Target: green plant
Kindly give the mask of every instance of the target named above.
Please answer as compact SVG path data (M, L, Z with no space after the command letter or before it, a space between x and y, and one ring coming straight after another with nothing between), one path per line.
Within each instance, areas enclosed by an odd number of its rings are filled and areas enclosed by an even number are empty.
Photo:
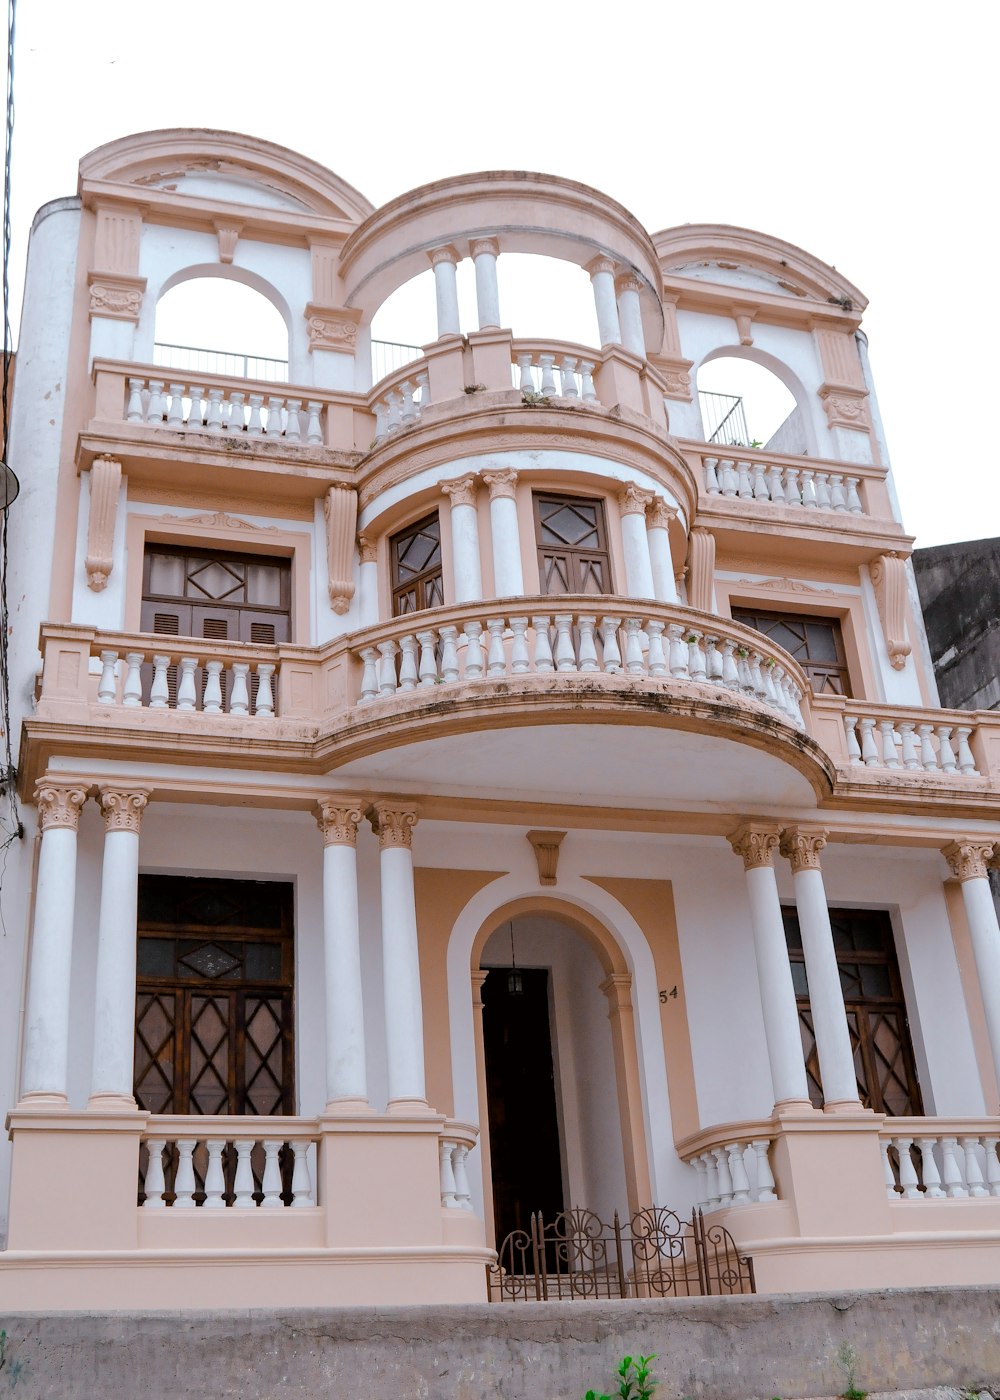
M651 1377L650 1365L657 1357L653 1354L646 1356L639 1355L636 1359L626 1354L615 1370L620 1379L614 1395L619 1400L650 1400L659 1382ZM594 1390L588 1390L584 1400L614 1400L614 1396L598 1395Z
M550 401L548 396L540 393L536 393L525 389L522 393L522 401L525 405L533 407L547 407Z
M856 1382L856 1371L858 1359L856 1349L849 1343L844 1341L839 1348L837 1354L837 1361L844 1371L847 1379L847 1386L841 1394L843 1400L866 1400L867 1392L857 1387Z
M487 386L481 383L477 383L464 386L464 392L468 395L485 390Z

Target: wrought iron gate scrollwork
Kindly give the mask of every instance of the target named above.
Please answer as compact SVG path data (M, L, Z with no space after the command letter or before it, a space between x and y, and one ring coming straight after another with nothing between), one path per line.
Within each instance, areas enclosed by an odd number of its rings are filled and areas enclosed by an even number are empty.
M546 1301L582 1299L661 1298L754 1293L755 1287L752 1258L740 1254L728 1230L720 1224L706 1223L700 1207L687 1221L667 1207L647 1207L636 1212L623 1226L617 1211L609 1225L592 1211L578 1207L563 1211L548 1225L539 1213L532 1213L529 1230L514 1230L501 1242L496 1263L486 1266L489 1301Z

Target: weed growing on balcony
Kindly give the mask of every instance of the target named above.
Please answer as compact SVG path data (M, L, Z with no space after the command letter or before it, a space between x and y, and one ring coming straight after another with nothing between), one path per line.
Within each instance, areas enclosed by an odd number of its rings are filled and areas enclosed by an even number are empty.
M640 1355L636 1358L626 1355L615 1370L620 1379L613 1396L603 1394L599 1396L594 1390L588 1390L584 1400L650 1400L659 1383L651 1377L650 1366L657 1356L651 1354L647 1356Z
M533 407L548 407L550 402L550 398L546 395L527 390L522 391L522 401L526 406Z

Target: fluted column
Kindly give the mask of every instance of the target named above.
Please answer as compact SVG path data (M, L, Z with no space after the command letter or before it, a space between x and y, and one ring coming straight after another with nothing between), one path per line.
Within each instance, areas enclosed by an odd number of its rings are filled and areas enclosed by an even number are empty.
M373 824L379 836L384 998L387 1054L388 1111L400 1113L426 1109L423 1030L419 956L411 842L417 815L415 809L390 802L375 803Z
M518 597L524 595L524 588L519 525L516 503L516 490L517 474L512 468L483 472L483 480L489 489L491 532L495 589L497 597Z
M653 574L645 515L646 508L653 499L652 494L641 490L632 483L628 483L619 497L622 522L623 548L625 562L627 591L630 597L653 599L655 595Z
M593 289L600 342L602 346L622 344L622 335L615 289L615 263L609 258L599 255L586 265L585 271L590 275Z
M809 1098L796 1001L773 862L773 854L779 843L779 829L762 824L746 822L727 838L744 864L765 1033L775 1104L808 1103Z
M86 787L69 781L45 777L36 785L35 796L42 836L37 876L37 892L32 936L21 1091L21 1099L66 1105L67 1099L68 1031L79 815L86 798Z
M323 880L327 1113L368 1107L362 982L356 842L359 823L363 815L363 804L359 799L341 795L319 802L315 817L324 841Z
M442 482L442 492L449 496L452 505L450 510L455 602L479 601L483 597L476 495L476 476L470 473L462 478Z
M460 259L457 250L450 244L430 250L428 256L434 271L438 330L438 337L461 334L457 287L457 264Z
M497 239L489 236L473 239L470 243L470 251L475 266L478 318L479 329L499 328L501 324L500 316L497 265L499 246Z
M92 1108L136 1108L133 1095L137 936L137 903L140 825L150 795L146 788L101 787L98 799L105 823L95 996L91 1089L88 1106Z
M695 527L690 530L688 549L688 605L707 612L715 612L714 585L716 548L714 534L702 527Z
M622 343L626 349L643 358L646 354L645 337L642 322L640 296L642 281L633 273L624 273L616 279L616 286Z
M678 512L661 497L654 496L649 508L646 519L648 547L651 564L654 594L657 601L665 603L677 603L678 601L669 537L669 527Z
M988 876L988 865L994 859L995 845L977 838L949 843L942 851L953 875L961 884L963 900L968 921L994 1066L1000 1083L1000 928Z
M860 1106L852 1048L819 856L826 843L826 831L797 825L786 829L781 833L780 852L790 861L807 977L809 998L826 1111L838 1108L856 1109Z

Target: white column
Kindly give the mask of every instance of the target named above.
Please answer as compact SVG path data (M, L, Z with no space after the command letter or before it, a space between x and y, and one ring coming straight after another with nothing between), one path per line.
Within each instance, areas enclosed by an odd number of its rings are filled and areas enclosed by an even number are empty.
M630 482L622 492L619 498L620 503L627 592L630 597L652 599L656 596L645 516L646 508L654 498Z
M478 317L479 329L499 328L501 324L500 316L497 268L499 245L496 237L482 237L470 241L470 251L475 267Z
M438 330L438 338L448 335L457 335L461 333L458 301L456 268L460 258L457 250L451 244L431 250L428 255L434 271Z
M68 1032L77 853L77 834L80 811L86 798L86 787L46 777L36 785L35 796L42 836L37 877L37 891L32 936L21 1097L65 1105L67 1100Z
M743 858L745 871L764 1024L775 1104L810 1103L800 1032L798 1012L772 858L779 841L778 829L752 823L745 823L728 838L734 851Z
M622 336L615 287L615 263L609 258L599 255L586 265L585 269L590 275L593 289L600 341L602 346L622 344Z
M380 841L380 878L388 1090L388 1111L403 1113L427 1108L426 1099L421 988L411 841L417 818L415 810L377 801L375 823Z
M642 284L639 278L632 272L620 276L616 282L622 343L626 349L643 358L646 356L645 337L642 321L640 295Z
M971 839L948 844L943 851L953 876L961 882L963 900L968 921L994 1066L1000 1083L1000 928L988 876L988 865L994 858L994 843Z
M358 826L363 814L363 804L357 799L339 795L319 803L316 818L324 840L323 881L327 1112L355 1111L368 1108L356 848Z
M379 621L377 545L362 534L357 539L360 561L359 584L359 622L361 627L372 626Z
M483 480L489 489L491 532L495 590L496 596L502 598L523 596L524 590L520 535L516 499L517 473L510 468L483 472Z
M479 543L478 512L476 502L476 477L471 474L442 484L442 492L450 497L451 513L452 560L456 603L481 600L483 595Z
M661 497L654 496L646 518L648 546L653 578L654 596L658 602L678 603L674 570L669 538L669 527L678 512Z
M137 893L141 818L149 797L148 789L101 787L99 797L105 827L94 1010L94 1030L91 1085L89 1108L136 1108L133 1095L137 936Z
M837 1107L856 1109L860 1106L851 1042L818 852L826 845L826 832L815 828L791 827L781 833L780 851L790 860L807 977L809 998L826 1111Z

